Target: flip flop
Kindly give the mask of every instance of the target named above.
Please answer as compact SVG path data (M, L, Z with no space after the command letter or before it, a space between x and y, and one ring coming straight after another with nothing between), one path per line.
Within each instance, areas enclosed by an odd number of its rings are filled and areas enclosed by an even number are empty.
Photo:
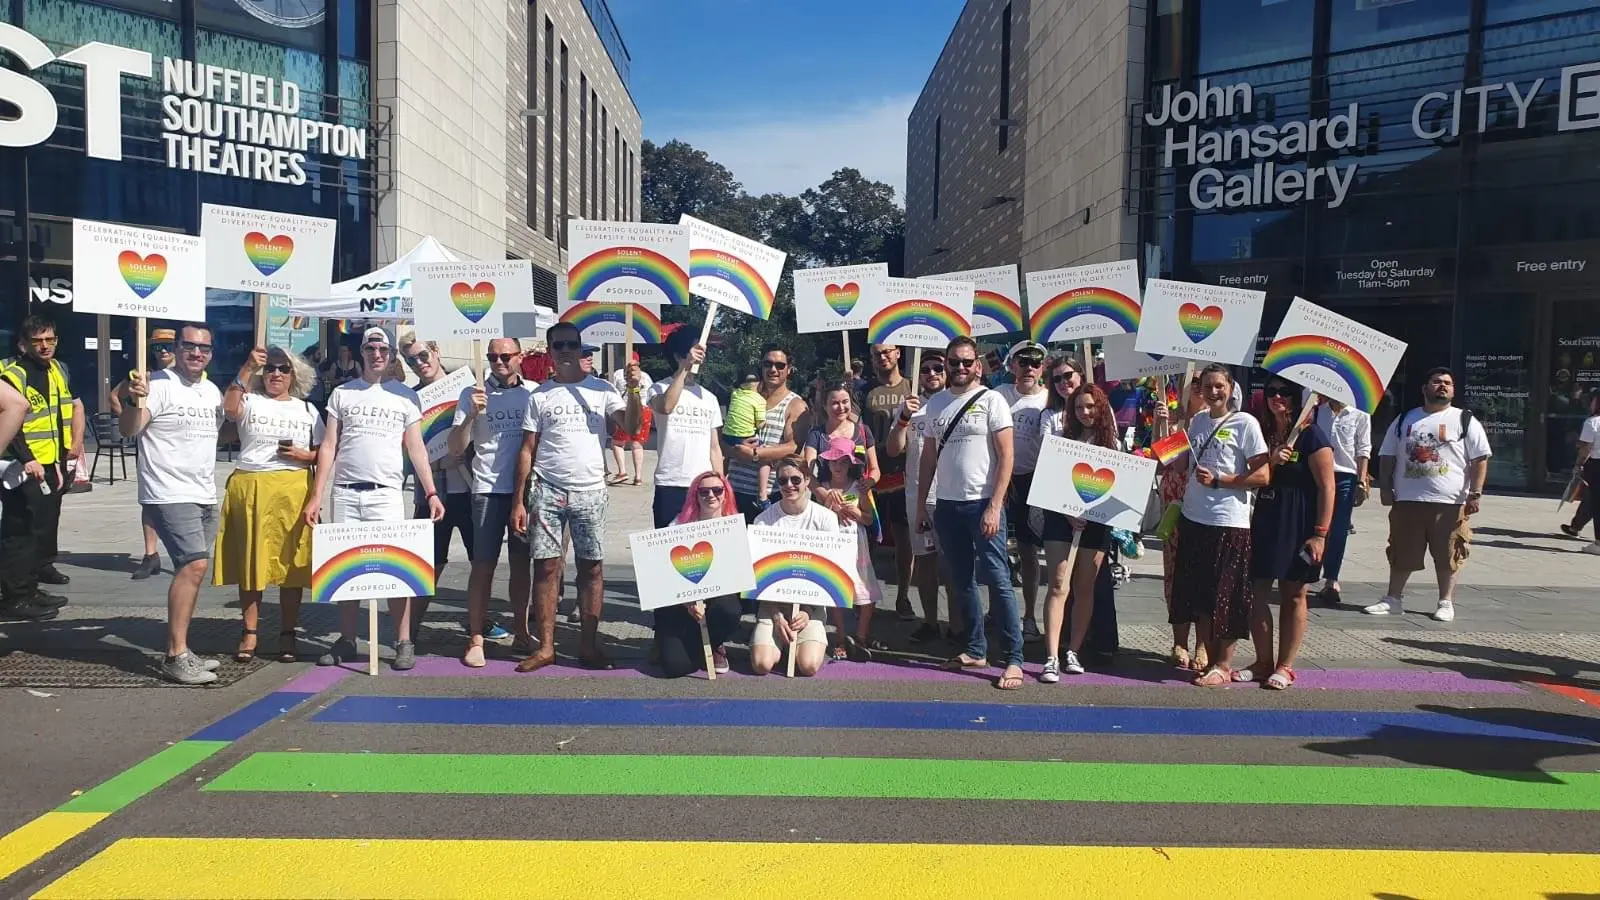
M989 667L986 659L973 660L963 653L949 659L942 664L941 668L951 671L956 671L976 669L984 669Z
M1009 691L1021 689L1025 681L1021 668L1016 666L1009 666L995 683L996 689ZM1017 674L1008 674L1014 670Z
M1190 654L1186 648L1174 645L1171 652L1170 660L1175 667L1182 670L1189 670L1192 666L1192 660Z
M1231 672L1218 666L1213 666L1204 673L1193 680L1192 685L1203 687L1218 687L1230 684Z

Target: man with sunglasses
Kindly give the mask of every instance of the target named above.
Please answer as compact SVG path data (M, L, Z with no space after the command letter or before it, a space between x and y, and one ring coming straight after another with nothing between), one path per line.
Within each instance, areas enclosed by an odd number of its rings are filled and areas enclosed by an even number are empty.
M875 343L870 349L876 379L865 393L862 405L866 422L873 434L877 448L880 477L875 487L879 514L892 535L896 568L896 611L902 621L910 621L916 618L908 595L912 561L912 553L905 488L906 476L906 453L904 447L894 453L889 450L888 439L907 399L913 394L912 380L903 376L900 370L901 351L897 345Z
M8 608L18 618L66 604L66 598L43 591L40 585L65 585L71 580L55 567L62 496L73 483L72 466L81 455L86 418L82 402L72 395L66 368L56 357L58 339L53 321L33 314L23 321L18 342L19 356L0 361L0 376L27 399L30 409L19 433L4 446L4 457L17 473L3 480L3 511L0 515L0 607Z
M603 571L605 518L609 495L605 482L603 435L621 428L633 434L640 427L643 408L639 394L630 392L626 401L609 383L586 372L581 363L584 347L579 329L570 323L557 323L546 334L556 366L555 375L532 392L522 426L525 433L518 456L510 523L513 532L528 535L536 567L534 586L541 647L517 666L518 672L531 672L555 662L555 622L564 565L563 531L570 530L578 574L578 605L580 613L580 662L588 669L609 669L612 665L599 646L598 627L603 605Z
M361 339L361 377L335 387L328 400L324 440L319 449L314 486L303 511L304 520L313 527L319 522L322 496L331 483L332 523L395 522L410 518L403 494L403 461L409 459L427 505L428 517L437 524L446 512L437 490L420 426L421 412L416 392L391 376L395 347L383 327L366 328ZM340 637L317 662L323 667L357 659L360 603L340 603ZM390 612L396 623L395 670L414 667L415 653L412 635L413 604L408 598L390 600Z
M153 372L162 371L171 367L176 361L177 331L166 328L158 328L150 330L148 348L148 364ZM143 543L143 557L131 576L131 580L145 580L160 572L160 559L157 552L158 540L154 529L146 516L142 521ZM129 382L125 379L112 388L108 396L109 412L114 416L120 417L123 408L122 397L126 395Z
M534 387L523 380L519 370L521 347L515 338L499 338L489 341L487 356L489 371L483 386L464 389L458 401L449 440L449 456L464 458L470 445L474 450L471 465L471 565L468 593L468 623L469 645L462 658L463 664L475 668L485 666L483 639L497 637L485 624L493 579L503 543L508 543L510 559L509 590L516 636L512 652L531 653L533 648L528 618L531 595L531 553L525 534L507 533L514 500L517 455L522 439L522 427Z
M1026 643L1043 640L1035 616L1039 576L1038 557L1044 541L1029 525L1027 499L1041 445L1040 421L1050 395L1042 377L1048 350L1043 345L1030 340L1024 340L1013 346L1007 354L1006 365L1012 381L994 389L1010 407L1013 424L1013 470L1007 498L1007 519L1015 534L1018 556L1018 571L1022 588L1024 609L1022 632Z
M996 686L1011 691L1023 686L1021 625L1006 559L1005 497L1013 464L1013 424L1009 404L980 382L977 344L964 335L953 340L945 351L949 386L926 403L928 419L918 473L918 531L934 528L959 596L953 599L965 624L965 651L945 663L949 669L988 668L987 644L979 595L979 582L989 586L994 623L1003 638L1003 673ZM930 523L926 509L929 498L937 500Z
M766 402L766 413L753 440L726 448L729 455L728 476L734 489L738 507L750 523L762 509L767 497L762 495L759 485L759 469L764 464L773 464L797 453L795 422L807 408L806 402L788 388L788 378L791 373L789 353L783 347L774 343L762 347L760 368L761 380L757 390Z
M943 351L927 350L922 355L917 394L907 397L896 415L884 445L889 454L903 454L906 480L904 495L908 503L917 501L923 440L927 435L927 399L945 389L947 368ZM948 573L940 564L937 541L933 531L916 531L908 528L910 549L913 554L911 578L917 589L922 608L922 620L908 638L913 643L926 643L941 636L938 624L939 582L946 582L954 616L955 591L948 586ZM924 514L932 521L932 507L927 507Z
M180 329L177 360L172 368L148 374L132 373L119 417L119 430L124 437L138 437L138 494L142 510L169 553L174 573L168 593L168 639L162 674L179 684L198 685L216 681L217 660L198 658L187 646L187 634L219 526L214 462L224 415L222 392L205 375L213 354L212 330L204 324L189 324Z

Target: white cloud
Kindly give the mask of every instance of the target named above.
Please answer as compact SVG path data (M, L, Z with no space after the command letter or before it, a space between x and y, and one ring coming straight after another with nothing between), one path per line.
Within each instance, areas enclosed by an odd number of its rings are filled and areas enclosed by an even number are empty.
M729 168L750 194L776 192L795 194L824 182L837 168L854 167L870 178L891 184L903 204L906 154L907 118L917 97L910 95L865 103L846 109L780 116L751 116L739 122L673 122L670 113L653 119L646 111L645 130L659 143L678 138L709 154L711 158Z

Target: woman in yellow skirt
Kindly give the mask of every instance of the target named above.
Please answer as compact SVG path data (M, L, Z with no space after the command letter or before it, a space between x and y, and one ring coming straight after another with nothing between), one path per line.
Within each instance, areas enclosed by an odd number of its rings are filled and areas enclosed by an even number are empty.
M323 422L315 408L304 399L314 380L314 370L299 357L279 347L253 350L223 398L226 417L238 425L240 454L224 493L213 568L213 585L238 585L244 631L234 659L243 662L255 658L260 603L267 586L278 586L282 616L277 658L282 662L295 662L298 613L304 590L311 585L311 532L300 516L312 484L312 467L323 436Z

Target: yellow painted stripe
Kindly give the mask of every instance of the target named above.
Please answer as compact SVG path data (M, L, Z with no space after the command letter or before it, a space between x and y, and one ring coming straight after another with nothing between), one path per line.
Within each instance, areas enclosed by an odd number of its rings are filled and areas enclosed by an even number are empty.
M495 892L496 876L486 875L485 861L532 861L523 889L502 889L551 897L703 900L720 896L808 898L872 897L876 900L972 896L975 886L1020 896L1056 896L1067 878L1076 897L1194 897L1195 887L1224 881L1235 895L1307 898L1375 896L1536 898L1592 892L1600 882L1600 855L1426 851L863 844L465 840L255 839L134 838L119 841L36 896L61 900L164 897L227 900L234 898L476 898Z
M105 818L109 814L96 812L49 812L0 837L0 881L49 853L67 841L87 830Z

